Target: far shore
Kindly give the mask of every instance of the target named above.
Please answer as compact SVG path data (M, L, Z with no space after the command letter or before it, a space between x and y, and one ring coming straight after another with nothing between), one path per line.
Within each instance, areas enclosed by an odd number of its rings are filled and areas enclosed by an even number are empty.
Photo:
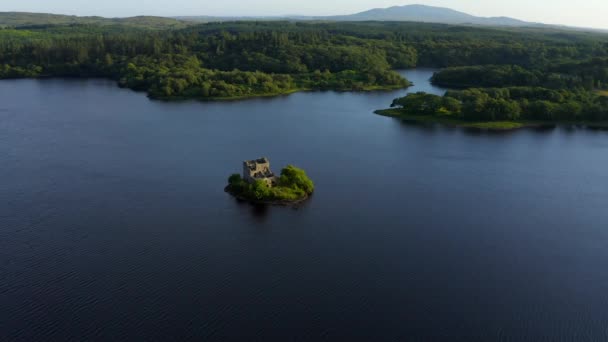
M166 102L176 102L192 100L206 102L212 102L216 101L221 102L237 101L262 98L270 98L284 96L302 92L329 92L346 93L350 92L357 93L380 91L389 91L402 89L406 89L412 86L412 84L404 86L395 85L379 86L368 86L358 89L324 89L302 88L291 89L291 90L281 92L245 95L225 97L191 97L173 96L167 97L149 96L151 99Z

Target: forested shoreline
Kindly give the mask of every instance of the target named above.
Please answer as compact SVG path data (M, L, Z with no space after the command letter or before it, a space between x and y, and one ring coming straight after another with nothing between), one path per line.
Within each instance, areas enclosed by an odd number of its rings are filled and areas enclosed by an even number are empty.
M394 109L376 111L380 114L421 122L436 122L459 126L495 129L510 129L528 126L535 126L547 123L608 123L608 96L604 96L582 89L569 90L565 89L550 89L539 87L505 87L501 88L471 88L463 90L450 90L443 96L424 93L414 93L395 99L391 105Z
M435 73L431 80L434 84L454 89L447 91L444 96L422 93L409 94L404 97L395 99L391 105L395 110L379 112L384 114L425 121L449 122L466 126L474 125L498 128L511 128L545 122L608 122L608 98L604 89L608 81L608 58L595 57L589 60L550 64L536 69L512 65L494 65L447 68ZM484 122L505 122L503 126L492 124L483 125ZM520 123L514 126L513 122Z
M412 67L417 63L414 48L377 39L361 38L339 34L331 34L312 25L299 25L287 23L234 23L201 25L181 30L146 30L120 26L76 25L0 30L0 78L65 77L107 77L115 80L122 86L147 92L152 98L163 99L225 99L283 94L301 90L340 90L349 91L404 88L411 84L392 69Z
M608 35L549 29L519 28L486 28L435 24L395 22L327 23L311 22L232 22L197 25L176 29L141 26L81 24L32 26L0 29L0 78L71 77L103 77L115 80L122 86L148 93L150 97L158 99L227 99L284 94L300 90L341 90L348 91L405 88L410 83L393 70L420 66L446 68L432 79L437 84L467 88L532 87L567 90L577 94L602 89L608 80Z
M442 96L423 93L409 94L392 102L392 110L377 111L378 113L423 122L439 122L461 126L497 129L511 129L525 126L559 122L570 123L608 123L608 51L607 35L592 34L545 33L545 42L534 41L534 35L519 41L513 41L513 49L519 53L508 53L499 58L489 58L483 63L477 62L468 63L439 63L441 70L435 73L431 80L433 84L451 89ZM527 45L525 53L518 49ZM513 32L512 39L518 35Z

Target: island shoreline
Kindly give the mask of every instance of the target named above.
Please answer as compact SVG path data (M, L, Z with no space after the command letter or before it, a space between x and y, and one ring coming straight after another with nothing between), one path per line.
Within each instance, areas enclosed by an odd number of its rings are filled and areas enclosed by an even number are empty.
M608 129L608 122L563 121L468 121L455 118L443 117L435 115L413 115L404 113L399 109L384 109L373 111L377 115L399 119L408 122L420 124L438 124L450 127L491 131L512 131L529 128L538 128L553 127L559 125L566 125L583 126L590 129Z
M308 194L301 198L296 200L263 200L253 199L237 193L232 190L230 185L225 187L224 191L232 196L239 201L246 202L253 205L265 205L285 207L297 207L310 199L313 196Z

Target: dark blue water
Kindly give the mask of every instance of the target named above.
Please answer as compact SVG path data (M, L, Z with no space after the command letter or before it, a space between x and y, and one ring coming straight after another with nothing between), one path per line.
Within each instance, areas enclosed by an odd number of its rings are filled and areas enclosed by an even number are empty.
M371 113L387 105L404 91L372 93L301 93L279 98L223 103L161 103L102 80L21 80L0 82L0 341L69 340L239 340L536 341L606 341L608 333L608 133L577 128L561 128L494 134L435 126L413 126ZM239 170L243 159L269 156L276 171L289 162L305 168L316 183L316 194L302 209L260 208L238 203L222 191L228 175ZM442 92L428 85L429 70L408 71L418 90Z

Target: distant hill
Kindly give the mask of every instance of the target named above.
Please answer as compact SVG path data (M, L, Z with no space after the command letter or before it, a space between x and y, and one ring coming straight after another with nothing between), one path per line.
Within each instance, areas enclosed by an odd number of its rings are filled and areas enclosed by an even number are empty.
M297 20L308 21L312 20L321 21L406 21L451 24L466 24L496 26L530 26L538 24L523 21L507 17L479 17L447 8L437 7L422 5L408 5L404 6L396 6L388 8L378 8L350 15L328 16L291 16L269 17L223 17L201 16L193 16L175 17L183 21L203 22L232 21L257 20Z
M500 26L527 26L535 24L507 17L479 17L447 8L422 5L407 5L405 6L396 6L388 8L382 8L374 9L350 15L340 16L318 17L320 19L336 21L403 21L424 22L454 24L470 24Z
M25 27L32 26L55 25L85 24L108 25L122 25L131 27L153 29L182 28L188 25L186 22L171 18L147 16L141 16L126 18L106 18L94 16L95 17L85 17L62 15L38 13L18 12L0 12L0 27Z
M244 21L261 21L300 20L311 20L312 17L286 16L236 16L232 17L228 16L176 16L171 18L186 22L201 23L223 22Z
M0 27L21 27L51 25L87 24L108 25L117 25L137 28L154 29L177 29L201 23L236 21L276 21L280 20L293 21L321 21L325 22L338 21L403 21L448 24L518 27L556 28L565 30L590 31L607 33L608 30L570 27L557 25L548 25L524 21L507 17L479 17L447 8L422 5L406 5L386 8L379 8L349 15L327 16L300 16L296 15L282 16L252 16L248 17L228 16L187 16L167 17L141 16L125 18L107 18L95 16L86 17L50 14L19 12L0 12Z

